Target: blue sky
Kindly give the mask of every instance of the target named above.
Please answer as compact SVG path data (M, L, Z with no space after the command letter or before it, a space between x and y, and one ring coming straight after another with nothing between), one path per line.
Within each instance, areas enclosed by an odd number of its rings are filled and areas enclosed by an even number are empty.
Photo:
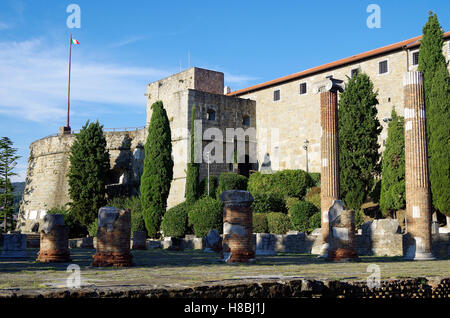
M67 94L67 78L68 38L70 33L81 43L72 49L71 128L78 129L88 120L99 120L106 128L143 126L145 122L145 84L169 75L187 67L190 51L190 65L224 72L226 84L235 90L419 35L426 20L429 10L436 12L444 30L450 30L450 1L428 1L422 0L396 1L392 0L350 1L247 1L243 0L211 1L135 1L35 0L31 1L1 0L0 5L0 136L10 136L22 157L16 170L19 174L14 181L23 181L25 177L29 145L32 141L57 132L59 126L64 126ZM81 7L81 29L68 29L66 7L73 2ZM381 28L368 28L366 7L373 2L381 7Z

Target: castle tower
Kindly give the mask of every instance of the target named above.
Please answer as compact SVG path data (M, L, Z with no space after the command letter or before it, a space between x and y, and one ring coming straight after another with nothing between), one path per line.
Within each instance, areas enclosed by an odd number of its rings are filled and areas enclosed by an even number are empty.
M326 257L329 240L329 221L328 212L334 201L339 199L339 173L338 150L338 104L337 95L338 91L342 92L345 88L342 80L335 79L330 77L323 81L316 83L314 87L314 93L320 93L320 111L321 133L321 220L322 242L323 244L321 254Z
M403 82L405 122L405 172L406 194L406 217L407 235L405 236L404 253L404 259L425 260L433 259L431 252L431 222L429 181L427 151L426 122L426 116L424 98L424 84L422 72L411 71L404 74Z

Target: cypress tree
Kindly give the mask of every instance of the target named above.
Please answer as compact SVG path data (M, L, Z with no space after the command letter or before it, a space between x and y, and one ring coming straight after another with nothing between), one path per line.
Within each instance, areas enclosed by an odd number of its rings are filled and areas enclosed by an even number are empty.
M87 121L75 138L69 158L70 163L70 167L68 175L69 179L69 195L72 201L70 208L70 214L82 225L86 227L93 223L97 218L99 208L106 205L106 187L108 175L110 168L109 154L106 148L106 139L103 133L103 127L97 120L94 124Z
M14 199L13 190L10 178L16 174L14 170L17 164L16 160L20 158L17 154L16 156L17 148L13 148L13 142L7 137L2 137L0 140L0 203L2 215L1 215L3 222L3 229L6 234L8 228L8 224L13 225L12 215L14 210Z
M168 197L173 176L173 166L171 136L171 131L169 122L166 111L163 106L162 101L157 101L151 106L152 114L149 127L147 140L144 148L145 152L144 166L140 188L143 215L146 228L149 236L155 238L158 232L162 218L166 210Z
M405 207L405 163L404 140L404 118L397 115L395 109L393 109L391 115L392 119L388 126L388 136L386 142L386 147L382 159L382 176L381 183L380 206L383 215L386 216L389 212L401 209Z
M187 166L186 192L186 202L188 206L193 205L199 197L199 164L195 162L195 158L194 154L195 148L194 149L195 141L195 132L194 134L195 128L195 105L193 105L192 110L191 120L190 141L190 161Z
M447 216L447 225L449 225L450 209L450 96L450 77L445 58L442 51L443 45L443 33L436 14L430 12L427 22L423 28L423 36L420 42L419 61L418 69L424 74L425 94L425 102L427 121L428 157L431 194L432 194L432 206Z
M380 134L382 128L377 118L377 110L375 106L378 104L377 93L373 91L373 84L368 75L361 73L356 76L348 79L348 83L345 90L341 95L339 102L338 119L339 154L340 174L340 193L344 203L348 207L354 210L359 210L373 186L374 182L374 175L379 173L378 135Z

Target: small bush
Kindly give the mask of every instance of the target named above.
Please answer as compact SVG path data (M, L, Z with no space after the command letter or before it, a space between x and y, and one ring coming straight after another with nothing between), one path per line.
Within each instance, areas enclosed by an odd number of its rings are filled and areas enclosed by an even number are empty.
M305 197L305 200L314 204L317 208L319 211L321 208L321 199L320 195L321 189L320 187L312 187L309 191Z
M140 197L134 196L129 198L123 197L117 197L112 199L108 201L108 205L120 209L126 209L130 210L131 214L131 234L135 231L146 231L145 225L142 212L142 207Z
M300 200L300 199L296 197L286 197L285 200L285 205L287 210L288 210L295 204L301 201Z
M216 229L220 233L222 233L223 223L223 205L221 201L208 197L204 197L197 201L195 204L188 208L188 224L193 227L194 234L198 237L202 237L206 235L212 229Z
M96 237L97 236L98 228L98 219L97 219L89 225L88 228L89 235L92 237Z
M265 213L253 213L253 232L256 233L268 233L269 231L267 218L267 214Z
M269 193L257 193L253 196L254 200L252 206L253 212L260 213L267 213L271 211L275 211L286 212L285 203L282 197L277 194Z
M295 197L302 199L306 193L307 189L313 185L313 182L309 174L302 170L281 170L283 171L278 171L273 174L263 174L259 172L251 174L248 183L248 190L252 195L256 195L258 193L272 193L277 194L282 197Z
M244 176L231 172L225 172L220 174L219 179L216 196L218 200L219 199L222 192L229 190L245 190L247 189L247 185L248 179Z
M271 212L267 214L267 219L269 232L273 234L284 234L288 232L290 228L290 223L289 216L283 213L279 212Z
M294 205L293 205L289 211L290 220L291 224L291 229L298 231L305 232L309 231L310 227L310 218L314 214L318 212L318 210L316 206L310 202L306 201L301 201Z
M47 211L47 214L61 214L65 217L64 218L65 225L67 225L69 229L69 238L77 238L82 237L88 234L87 228L81 225L81 223L76 220L70 212L70 210L65 207L54 207Z
M163 218L161 226L161 230L165 237L184 237L186 233L187 229L187 218L186 203L184 202L173 207L166 211Z
M213 198L217 197L216 196L218 184L218 178L215 176L210 176L209 179L209 183L210 187L209 196ZM207 177L206 177L201 181L200 186L200 192L202 197L208 196L208 188L206 180L207 182Z
M312 181L312 186L316 187L320 187L321 181L321 174L318 172L310 172L309 175Z
M312 231L318 228L321 228L321 214L322 213L318 212L312 215L309 220L309 231L313 232Z
M365 221L365 215L363 211L364 210L357 210L354 215L355 219L355 228L357 228L361 226Z

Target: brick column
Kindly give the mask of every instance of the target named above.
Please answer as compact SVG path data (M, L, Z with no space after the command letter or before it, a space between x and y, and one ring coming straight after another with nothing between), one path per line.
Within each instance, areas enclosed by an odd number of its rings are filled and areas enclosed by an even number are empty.
M406 194L406 223L407 231L404 242L404 259L424 260L433 259L431 252L431 224L430 201L427 149L426 124L426 116L424 98L424 85L422 73L415 71L404 73L403 86L404 86L405 138L405 172Z
M252 220L252 210L251 205L253 201L253 198L249 192L241 190L230 190L222 192L220 199L224 202L223 223L223 238L222 242L223 246L222 252L223 260L228 263L237 262L246 262L253 261L255 257Z
M329 225L328 212L334 201L339 199L339 173L338 150L338 106L337 95L338 91L342 92L345 88L342 80L327 78L326 80L319 82L314 85L314 89L315 93L320 93L321 139L321 216L322 246L321 255L325 257L327 253L329 241Z
M40 237L40 250L36 262L70 262L70 254L68 238L69 236L69 230L64 221L64 216L60 214L55 214L51 215L45 215Z

